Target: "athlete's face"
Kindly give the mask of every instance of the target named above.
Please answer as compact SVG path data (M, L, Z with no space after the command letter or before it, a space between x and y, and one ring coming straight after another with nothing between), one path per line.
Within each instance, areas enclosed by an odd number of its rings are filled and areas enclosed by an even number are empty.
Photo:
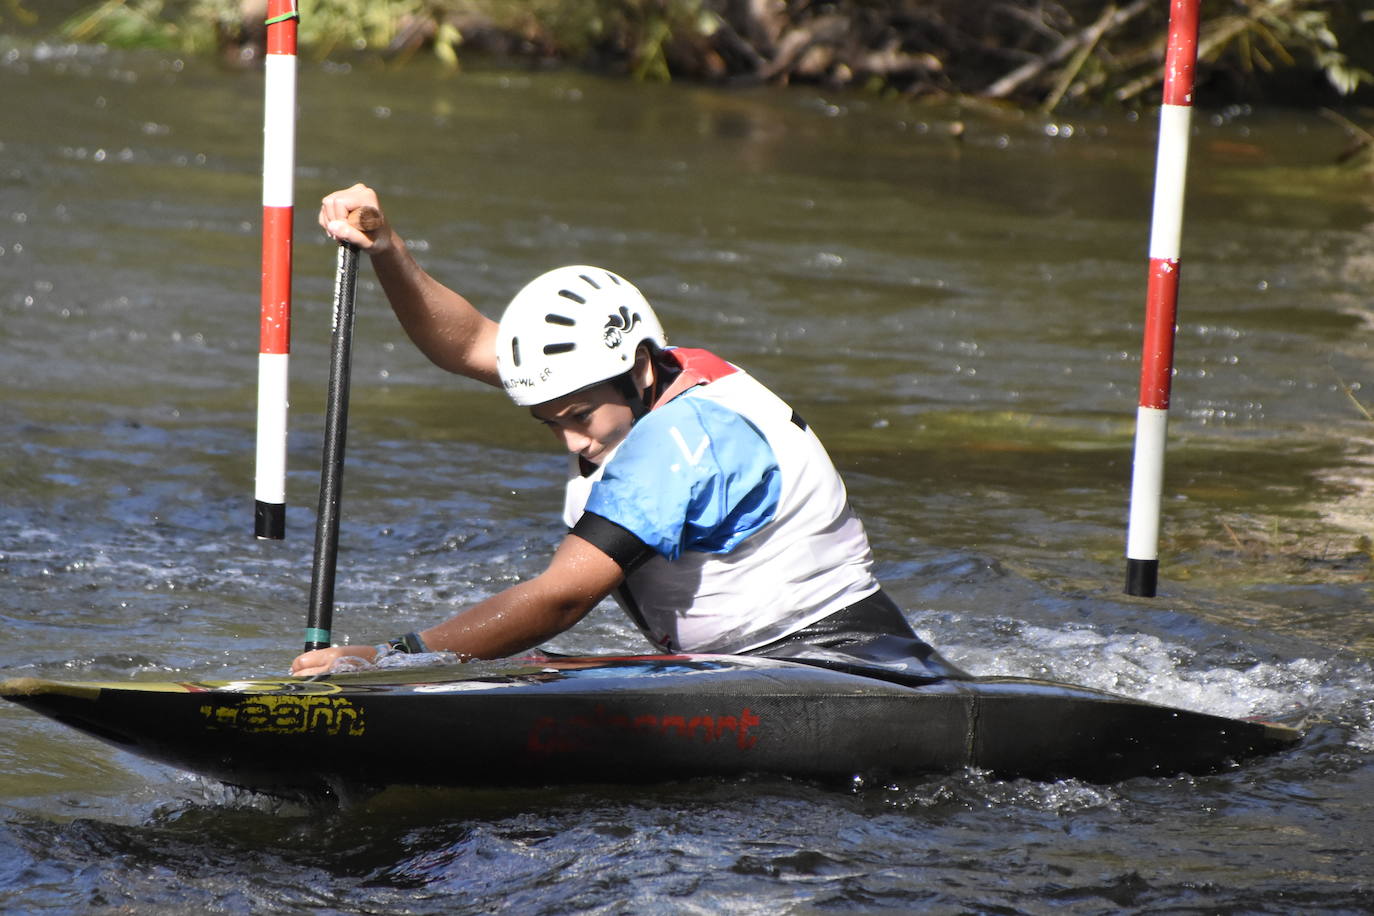
M530 408L532 416L548 427L569 452L576 454L596 465L627 436L634 422L634 414L626 399L609 383L603 383Z

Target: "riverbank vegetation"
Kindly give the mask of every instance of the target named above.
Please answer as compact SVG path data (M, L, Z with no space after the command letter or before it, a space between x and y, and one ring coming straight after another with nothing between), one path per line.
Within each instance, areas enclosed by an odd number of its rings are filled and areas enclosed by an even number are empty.
M1138 105L1158 96L1169 4L1163 0L973 0L426 0L299 0L299 32L303 53L323 57L362 53L397 62L432 53L452 68L480 58L596 68L648 80L690 80L723 84L796 83L855 88L913 97L954 95L999 100L1048 111L1066 105ZM1312 106L1374 92L1374 0L1202 0L1199 78L1206 99L1219 104L1246 101ZM61 31L72 40L170 47L193 53L218 53L239 64L262 53L266 0L100 0L69 19Z

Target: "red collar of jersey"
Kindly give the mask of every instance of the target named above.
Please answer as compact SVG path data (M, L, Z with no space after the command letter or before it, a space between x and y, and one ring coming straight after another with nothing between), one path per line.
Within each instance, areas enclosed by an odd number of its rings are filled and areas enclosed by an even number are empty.
M662 351L661 356L679 367L679 374L662 392L649 409L657 409L693 387L712 382L739 371L734 365L706 350L686 348L672 348Z

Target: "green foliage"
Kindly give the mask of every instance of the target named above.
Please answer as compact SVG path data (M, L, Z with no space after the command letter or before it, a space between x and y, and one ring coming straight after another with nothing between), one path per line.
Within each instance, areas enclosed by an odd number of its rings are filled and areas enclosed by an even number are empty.
M245 4L240 0L106 0L74 18L62 27L63 36L76 41L101 42L118 46L154 47L191 53L205 53L218 47L228 37L238 37L262 23L245 21ZM298 42L322 58L340 49L357 51L387 49L407 30L420 29L440 58L456 65L457 31L443 20L442 6L429 0L298 0Z
M459 39L451 27L440 34L441 13L437 5L426 0L299 0L300 20L298 37L301 44L317 56L326 57L338 49L355 51L385 50L393 47L404 32L417 28L432 32L435 51L442 58L457 64L454 49Z
M710 0L471 0L460 7L488 18L497 28L535 39L552 55L575 59L623 60L635 79L671 80L670 54L673 43L691 43L714 33L721 21Z
M1338 24L1350 26L1349 34L1355 34L1359 24L1367 26L1374 21L1374 6L1367 0L1358 0L1351 4L1334 4L1329 0L1229 0L1230 11L1207 20L1199 40L1199 59L1216 63L1231 59L1246 75L1258 72L1271 73L1281 69L1299 66L1299 57L1305 57L1323 73L1334 88L1342 95L1351 94L1363 84L1374 85L1374 74L1354 64L1341 48L1337 33ZM1358 18L1354 23L1345 21L1353 11ZM1351 6L1365 6L1364 10L1352 11Z
M13 22L23 26L31 26L37 22L37 15L25 8L20 0L5 0L0 5L0 26Z
M1061 101L1137 103L1159 84L1169 4L1161 0L1011 0L993 5L958 0L798 0L748 3L737 0L299 0L299 41L304 51L318 57L360 52L408 55L423 48L455 68L461 42L519 56L578 62L622 71L643 80L743 78L776 82L813 82L909 93L981 95L1054 109ZM1374 84L1374 0L1204 0L1198 50L1202 78L1222 76L1240 92L1262 92L1272 73L1320 73L1342 95ZM261 41L262 20L245 22L251 0L102 0L69 22L63 32L71 40L160 47L193 53ZM17 16L25 0L0 0L0 9Z
M233 0L200 0L188 3L170 3L165 0L105 0L92 9L73 18L61 29L64 36L77 42L100 42L116 46L137 47L153 47L197 53L214 49L216 35L213 26L227 16L237 16L237 3Z

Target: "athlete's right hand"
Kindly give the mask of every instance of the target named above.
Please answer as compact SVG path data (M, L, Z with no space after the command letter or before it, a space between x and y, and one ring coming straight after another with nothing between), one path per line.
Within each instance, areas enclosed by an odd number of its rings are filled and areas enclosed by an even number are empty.
M375 647L364 645L349 645L345 646L336 646L304 652L293 660L291 670L293 676L308 676L329 673L338 659L349 656L359 657L369 663L375 662L377 655Z
M380 205L375 191L360 182L351 187L333 192L323 198L318 222L328 235L336 241L351 243L373 254L378 254L391 246L391 227ZM350 212L364 206L373 207L381 215L382 224L371 232L364 232L347 223Z

